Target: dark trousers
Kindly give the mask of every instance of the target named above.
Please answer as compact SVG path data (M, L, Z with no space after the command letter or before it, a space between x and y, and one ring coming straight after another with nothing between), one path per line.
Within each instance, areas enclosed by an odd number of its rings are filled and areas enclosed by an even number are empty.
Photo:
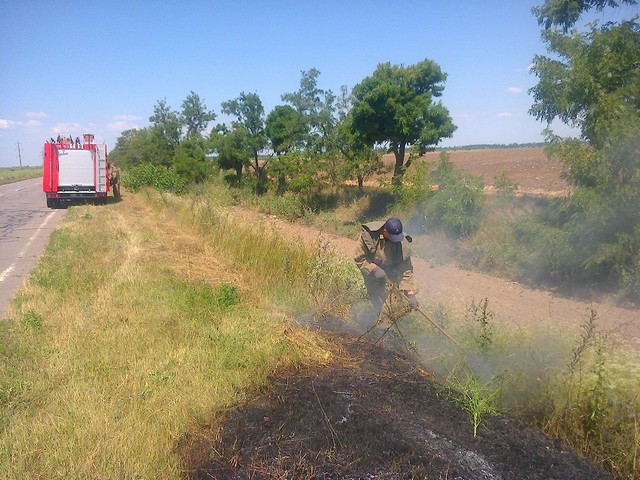
M365 285L367 289L368 298L376 308L381 308L381 307L388 295L388 291L387 290L384 282L380 282L376 281L373 274L363 275Z

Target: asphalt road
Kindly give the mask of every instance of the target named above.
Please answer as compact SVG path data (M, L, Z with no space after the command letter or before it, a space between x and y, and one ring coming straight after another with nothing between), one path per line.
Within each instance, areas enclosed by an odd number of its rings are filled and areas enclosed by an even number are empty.
M4 316L10 301L25 281L46 247L51 233L63 216L66 210L52 210L47 208L40 177L6 185L0 185L0 318Z

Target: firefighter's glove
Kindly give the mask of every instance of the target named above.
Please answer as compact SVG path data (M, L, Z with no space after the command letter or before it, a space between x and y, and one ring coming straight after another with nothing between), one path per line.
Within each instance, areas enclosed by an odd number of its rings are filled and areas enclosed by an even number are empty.
M388 279L386 273L382 268L378 267L373 273L375 280L379 283L385 283Z
M406 296L410 303L411 307L413 310L417 310L419 307L419 303L417 298L415 294L407 294Z

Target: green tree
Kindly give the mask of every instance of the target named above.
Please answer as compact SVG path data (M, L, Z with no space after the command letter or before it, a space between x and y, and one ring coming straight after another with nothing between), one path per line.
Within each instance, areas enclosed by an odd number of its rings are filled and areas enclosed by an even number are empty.
M320 89L317 84L320 73L315 67L307 71L302 71L299 89L295 92L282 94L282 100L291 104L300 115L303 121L304 130L303 139L307 154L312 155L320 153L326 153L331 150L331 141L337 122L335 117L336 97L332 91Z
M122 132L121 136L117 138L116 144L109 154L109 159L111 163L115 163L125 169L131 166L147 163L157 165L171 166L173 162L173 149L169 148L164 139L155 128L149 128L129 130Z
M182 104L181 120L186 130L185 134L186 138L202 137L202 133L210 122L216 119L216 114L212 111L208 111L206 105L197 94L191 91Z
M640 254L635 246L640 243L640 83L640 27L636 17L616 23L590 24L580 30L570 29L584 12L592 8L600 9L620 3L609 1L584 1L548 0L534 12L545 29L542 34L551 57L538 55L534 58L533 71L539 78L538 84L531 89L534 100L530 113L540 120L548 122L558 119L581 129L582 139L561 139L548 130L547 152L563 161L566 178L575 186L570 198L558 201L549 223L562 231L572 247L573 254L564 267L564 274L587 279L616 279L631 293L640 296ZM630 5L638 2L624 1Z
M260 184L266 182L266 172L268 165L268 160L259 161L259 153L266 148L268 141L265 131L265 121L264 108L260 98L256 93L246 93L242 92L236 99L230 100L222 103L222 112L226 114L233 115L236 119L231 123L234 131L232 143L242 142L242 148L233 150L237 152L245 151L252 157L252 167Z
M343 90L340 112L341 119L336 129L336 144L338 150L345 160L343 164L343 177L346 179L356 179L358 187L358 192L362 195L364 182L366 178L384 172L384 166L381 153L367 143L360 133L355 130L353 126L353 117L350 111L351 98Z
M158 100L154 108L154 114L148 118L153 127L161 137L165 139L168 147L172 149L176 147L180 142L181 130L181 123L179 114L171 109L166 103L166 99Z
M583 13L593 8L598 10L602 10L606 7L616 7L621 4L634 5L638 4L637 0L546 0L542 6L533 8L533 13L536 17L539 25L541 25L547 30L554 26L560 27L566 33L579 19Z
M287 153L301 147L305 130L304 121L302 115L290 105L277 105L269 114L266 119L265 126L265 132L273 150L278 155Z
M556 30L543 31L543 38L554 57L538 55L534 58L532 72L540 78L539 83L529 90L535 100L530 113L540 120L550 122L556 118L581 129L583 137L596 147L601 148L607 143L612 131L623 125L630 125L636 120L640 106L640 28L635 20L614 24L607 24L600 27L592 23L586 32L573 31L570 35Z
M180 177L188 183L193 182L198 183L203 181L207 178L211 171L211 162L207 159L204 148L204 142L196 138L187 138L176 147L173 162L173 168Z
M402 176L414 157L410 156L405 162L406 147L413 147L412 151L422 154L431 146L437 145L441 139L452 135L455 129L447 109L439 102L434 102L434 98L442 96L446 75L435 62L427 59L414 65L406 67L387 63L379 64L373 74L354 87L353 127L371 146L375 143L386 144L396 157L393 176L394 185L401 183Z
M235 171L236 175L236 181L240 182L242 175L243 168L248 165L251 157L251 153L247 148L246 136L244 130L239 128L229 130L220 125L211 135L210 140L212 148L217 153L216 161L221 169L226 170L231 169Z

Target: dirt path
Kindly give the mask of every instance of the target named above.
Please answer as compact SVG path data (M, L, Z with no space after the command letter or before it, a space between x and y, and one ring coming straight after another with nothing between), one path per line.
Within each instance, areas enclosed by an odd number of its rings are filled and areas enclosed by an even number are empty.
M619 340L640 351L640 311L621 307L607 301L582 301L559 296L550 291L530 288L521 284L485 274L461 269L453 264L434 266L428 261L414 256L413 261L415 278L420 290L418 297L423 305L435 305L439 303L456 312L462 313L470 307L474 300L476 304L485 298L489 298L489 307L496 315L495 320L507 324L526 327L533 324L543 324L566 327L570 332L577 332L589 318L592 308L597 314L599 327L604 331L613 333ZM301 238L305 242L313 244L320 236L330 242L337 251L351 259L357 241L314 228L243 210L237 209L244 217L251 216L260 217L275 228L287 231L288 236Z

